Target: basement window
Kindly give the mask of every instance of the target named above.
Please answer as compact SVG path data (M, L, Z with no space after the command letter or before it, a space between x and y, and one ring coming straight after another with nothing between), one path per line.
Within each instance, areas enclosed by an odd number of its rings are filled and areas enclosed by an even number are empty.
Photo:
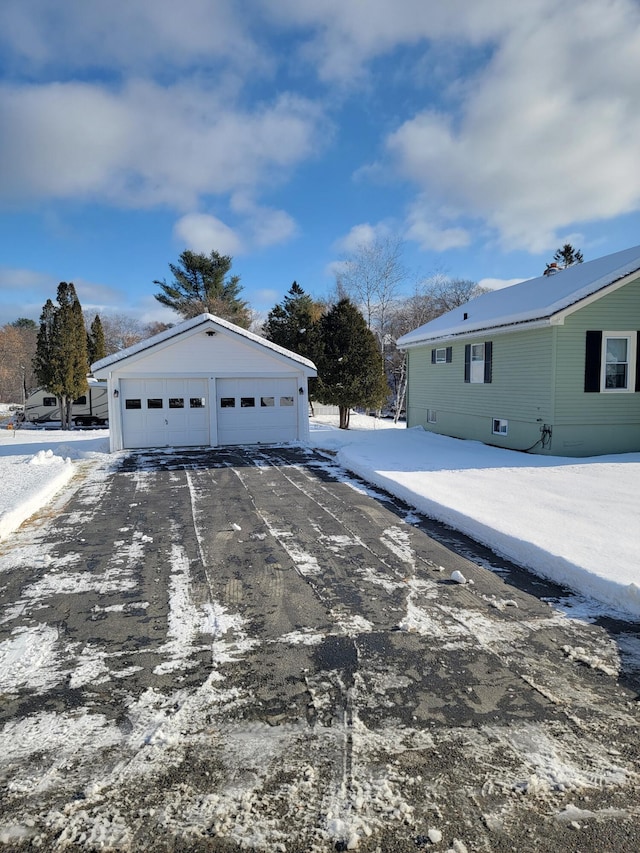
M508 435L508 421L501 419L493 419L492 424L492 433L498 435Z
M430 423L436 423L437 421L437 414L436 410L431 409L427 409L427 422Z

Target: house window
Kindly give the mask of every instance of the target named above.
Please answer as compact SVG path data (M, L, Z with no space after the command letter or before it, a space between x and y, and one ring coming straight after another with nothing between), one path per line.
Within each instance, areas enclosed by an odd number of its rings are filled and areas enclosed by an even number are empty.
M640 332L630 332L590 330L586 334L584 392L597 392L614 393L640 391Z
M630 368L634 338L632 334L608 333L603 333L602 362L604 369L602 376L603 383L601 391L627 391L632 390L630 380Z
M465 365L464 382L469 383L487 384L492 382L492 341L487 341L483 343L473 344L467 344L465 347Z
M499 435L507 435L508 431L508 421L501 419L493 419L492 424L492 433Z
M48 407L52 407L56 406L56 398L54 397L44 397L43 400L43 406Z
M435 348L431 350L431 364L452 363L452 346L444 347Z
M431 409L427 409L427 422L430 423L436 423L437 421L437 415L436 410Z

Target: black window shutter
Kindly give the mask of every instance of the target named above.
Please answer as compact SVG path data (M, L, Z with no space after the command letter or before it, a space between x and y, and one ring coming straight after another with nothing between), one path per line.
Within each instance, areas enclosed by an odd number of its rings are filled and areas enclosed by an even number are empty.
M446 363L452 363L452 347L450 346L446 348Z
M465 347L464 377L464 382L469 384L470 380L471 350L471 345L467 344Z
M433 349L431 351L431 363L434 364L436 363L436 351L437 350Z
M635 389L636 392L640 392L640 331L637 331L636 354L636 366Z
M600 392L601 365L602 331L586 331L585 365L584 392Z
M492 383L492 341L487 341L484 345L484 383Z

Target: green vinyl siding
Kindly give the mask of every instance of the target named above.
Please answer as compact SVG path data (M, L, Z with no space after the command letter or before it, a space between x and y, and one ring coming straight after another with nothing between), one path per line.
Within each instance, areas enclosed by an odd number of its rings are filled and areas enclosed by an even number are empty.
M595 423L622 424L631 420L640 421L640 393L584 393L584 380L586 335L587 330L635 332L640 328L640 280L636 280L589 304L567 317L563 326L558 328L557 366L555 391L556 399L556 424L579 423ZM633 386L635 374L635 363L631 366L631 381Z
M551 422L553 414L552 373L556 329L547 328L517 333L485 335L447 343L453 350L451 363L431 364L431 345L409 350L407 426L421 425L427 429L459 437L467 437L513 447L528 446L540 436L540 424ZM492 383L464 383L464 351L467 344L481 343L492 340ZM492 435L493 418L509 419L509 432L507 436ZM436 423L428 423L428 410L436 412ZM517 363L519 371L513 370Z

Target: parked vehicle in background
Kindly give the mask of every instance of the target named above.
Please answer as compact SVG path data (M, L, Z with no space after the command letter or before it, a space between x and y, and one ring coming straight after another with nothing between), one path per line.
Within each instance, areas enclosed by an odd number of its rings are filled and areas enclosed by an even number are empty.
M72 402L71 419L76 426L106 425L108 419L108 407L106 382L88 379L89 386L87 392ZM61 421L61 414L58 399L45 389L38 389L27 397L24 413L24 421L41 424Z

